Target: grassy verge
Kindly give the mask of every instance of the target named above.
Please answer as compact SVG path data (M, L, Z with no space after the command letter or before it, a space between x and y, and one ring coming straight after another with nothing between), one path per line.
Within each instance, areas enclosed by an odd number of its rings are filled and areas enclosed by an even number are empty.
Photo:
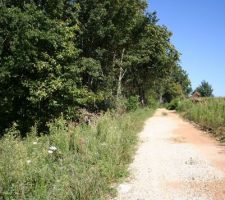
M225 141L225 99L223 98L206 98L199 101L201 102L194 103L190 100L186 100L180 101L178 105L176 106L178 111L182 113L184 117L185 117L190 120L195 122L200 125L203 129L209 130L217 137L222 141Z
M31 135L27 138L23 140L12 137L17 132L13 128L9 134L0 141L0 199L36 199L41 200L52 199L64 199L95 200L106 199L107 195L115 193L111 187L112 184L127 176L127 166L131 161L137 139L137 134L143 126L144 120L152 114L154 110L142 109L133 112L121 115L114 113L107 113L94 125L90 126L82 125L76 128L66 123L62 118L49 125L50 129L51 135L47 136L35 137ZM34 128L33 133L36 133Z

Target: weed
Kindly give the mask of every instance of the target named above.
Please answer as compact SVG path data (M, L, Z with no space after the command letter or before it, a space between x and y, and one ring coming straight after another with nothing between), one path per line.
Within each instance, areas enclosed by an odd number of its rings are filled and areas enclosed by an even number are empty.
M195 103L190 100L185 100L181 101L181 102L177 108L178 111L183 113L183 114L186 118L195 122L202 126L204 128L210 130L222 139L225 135L224 129L225 125L225 99L223 98L204 98L199 102Z
M40 137L35 137L35 133L30 134L27 138L23 140L13 136L16 130L9 130L13 133L8 136L6 135L0 142L0 199L50 199L48 200L63 199L95 200L105 199L107 195L116 192L112 189L111 185L127 176L127 166L131 161L137 139L137 133L141 130L144 120L152 114L152 110L146 109L139 109L134 112L121 115L116 113L107 113L99 119L96 125L89 126L87 125L81 125L77 127L72 126L66 122L62 117L49 124L50 135L44 135ZM34 127L33 132L37 131Z

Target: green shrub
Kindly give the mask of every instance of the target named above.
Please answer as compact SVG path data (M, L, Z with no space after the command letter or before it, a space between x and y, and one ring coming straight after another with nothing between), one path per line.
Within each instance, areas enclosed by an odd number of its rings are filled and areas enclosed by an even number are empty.
M149 97L147 101L148 107L151 108L157 108L159 105L159 101L152 97Z
M126 103L126 107L128 111L132 111L137 110L140 105L139 96L130 96L127 101Z
M114 105L115 106L111 107L115 109L117 113L123 114L126 113L127 109L127 99L126 99L122 97L121 98L114 100Z
M180 99L174 99L167 105L167 109L171 110L175 110L179 107L181 102Z

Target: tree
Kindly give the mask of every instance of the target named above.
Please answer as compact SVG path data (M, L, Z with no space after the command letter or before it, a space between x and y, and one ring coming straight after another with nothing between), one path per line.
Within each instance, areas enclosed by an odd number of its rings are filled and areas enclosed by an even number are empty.
M79 20L81 25L81 30L78 38L79 42L79 48L82 49L82 57L91 58L100 61L102 73L104 77L98 86L101 90L107 89L109 93L117 96L117 97L121 96L122 90L122 82L130 65L128 53L134 43L133 34L138 33L136 29L140 24L144 17L144 11L147 5L145 0L120 0L116 1L112 0L101 0L97 2L94 0L77 0L80 6Z
M152 93L157 94L157 98L162 100L162 97L165 101L169 101L178 96L184 96L190 93L190 81L186 72L180 67L179 62L179 54L175 48L170 42L170 38L172 34L166 27L157 25L157 18L155 13L151 13L153 14L147 16L147 22L142 32L138 37L139 39L129 51L129 55L133 58L132 66L127 74L125 78L126 92L134 93L139 95L142 100L146 101L149 95L149 90Z
M173 99L178 98L187 97L191 92L192 91L191 84L190 80L186 72L178 65L174 65L171 72L171 73L170 77L169 75L166 81L164 79L164 83L160 85L162 85L164 89L163 90L163 101L167 102L171 102Z
M79 108L91 111L106 110L122 97L129 99L133 96L140 101L147 102L147 98L151 95L157 98L163 97L169 101L173 98L188 94L190 83L188 76L181 68L179 64L179 53L170 41L172 34L165 26L159 26L156 12L146 14L147 0L58 0L21 0L17 1L9 0L1 0L0 5L0 123L0 131L10 127L15 121L24 136L33 125L37 125L39 132L46 131L47 123L63 114L66 119L74 120L78 118Z
M212 97L213 95L213 90L212 86L206 81L204 79L198 87L197 87L195 91L199 92L200 93L202 97Z
M79 51L74 43L75 33L79 30L77 25L68 26L69 22L60 19L48 17L45 12L34 4L25 4L24 8L4 6L0 7L0 40L1 44L0 51L0 89L0 129L3 130L11 126L13 122L17 123L20 130L24 135L33 125L38 124L38 130L42 131L46 130L46 123L52 119L59 116L63 113L66 118L76 117L76 110L80 107L90 105L94 102L98 101L95 94L88 88L82 86L82 75L83 71L88 71L86 64L84 68L78 61Z

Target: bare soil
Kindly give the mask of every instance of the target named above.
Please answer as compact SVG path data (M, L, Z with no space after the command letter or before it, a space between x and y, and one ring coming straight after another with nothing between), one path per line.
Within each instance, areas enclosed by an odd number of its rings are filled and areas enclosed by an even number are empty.
M222 145L206 133L198 129L190 123L184 120L175 112L164 109L158 109L153 117L146 121L144 129L140 134L140 144L138 148L133 162L130 166L130 171L131 175L127 181L118 186L118 196L115 200L225 200L225 146Z

